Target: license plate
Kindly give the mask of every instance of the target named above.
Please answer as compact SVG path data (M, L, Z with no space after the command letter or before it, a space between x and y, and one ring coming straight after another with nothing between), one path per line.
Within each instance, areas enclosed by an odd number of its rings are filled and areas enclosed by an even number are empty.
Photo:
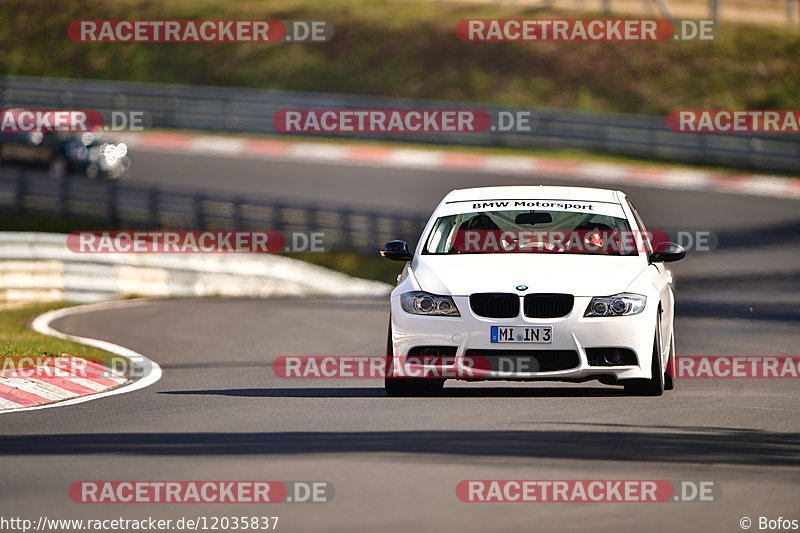
M514 326L510 327L500 326L491 326L491 343L552 343L552 327L548 326L540 326L536 327L524 326Z

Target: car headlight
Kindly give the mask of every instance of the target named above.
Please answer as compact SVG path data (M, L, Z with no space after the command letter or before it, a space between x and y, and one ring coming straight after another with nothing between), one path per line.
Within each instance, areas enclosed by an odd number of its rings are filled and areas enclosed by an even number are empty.
M630 293L622 293L613 296L592 298L583 316L586 317L628 316L641 313L645 306L646 302L646 297L642 295Z
M435 316L461 316L452 297L448 296L442 296L420 291L413 291L401 295L401 305L403 310L411 314Z
M113 144L109 143L104 145L103 152L106 163L111 167L115 166L127 153L127 146L125 143Z

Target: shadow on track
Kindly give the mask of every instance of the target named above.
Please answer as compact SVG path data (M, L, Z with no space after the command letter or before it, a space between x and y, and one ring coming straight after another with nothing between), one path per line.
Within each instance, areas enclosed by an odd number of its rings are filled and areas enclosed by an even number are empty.
M586 431L565 430L453 431L298 432L140 433L38 434L0 436L0 456L79 455L197 456L269 455L278 454L381 453L430 454L458 456L509 457L571 460L721 464L764 466L800 466L800 434L767 432L729 428L710 432L687 431L679 428L669 432L651 431L646 427L622 432L617 429Z
M246 397L339 398L388 397L383 388L352 387L304 388L259 388L239 389L163 391L158 394L181 395L213 395ZM544 388L526 387L504 388L468 387L450 388L446 387L441 394L426 399L434 402L437 398L445 398L456 397L462 398L497 397L530 397L534 398L571 397L604 397L627 396L621 388L586 388L550 387ZM399 397L396 401L404 401Z
M679 300L675 306L676 313L679 317L736 319L759 320L773 322L788 322L795 323L800 321L800 312L795 304L791 304L752 302L745 303L709 302L683 302Z
M299 398L355 398L388 397L383 388L250 388L248 389L193 390L169 391L163 391L158 394L179 395L214 395L244 397L276 397Z

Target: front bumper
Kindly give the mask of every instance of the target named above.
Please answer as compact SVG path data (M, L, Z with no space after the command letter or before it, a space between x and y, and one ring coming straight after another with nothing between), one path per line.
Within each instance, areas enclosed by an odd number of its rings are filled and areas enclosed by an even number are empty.
M609 381L650 378L656 314L649 304L641 314L618 317L582 317L591 297L576 297L572 312L564 317L549 319L528 318L520 314L517 318L499 319L481 317L472 313L467 295L453 297L460 312L461 317L444 317L411 315L401 308L399 295L393 295L391 301L392 317L391 328L392 354L395 359L391 375L398 377L412 375L421 377L487 380L547 380L580 381L599 379ZM540 362L559 352L574 351L577 355L570 367L556 370L539 370L540 365L505 365L475 368L475 358L480 356L482 350L495 356L522 350L534 352ZM491 343L490 338L490 326L552 326L552 342L545 344L517 343ZM592 348L624 348L634 352L638 364L630 365L596 366L590 365L586 350ZM455 356L440 359L427 358L423 361L413 356L418 348L426 346L455 347ZM401 362L406 368L398 368Z

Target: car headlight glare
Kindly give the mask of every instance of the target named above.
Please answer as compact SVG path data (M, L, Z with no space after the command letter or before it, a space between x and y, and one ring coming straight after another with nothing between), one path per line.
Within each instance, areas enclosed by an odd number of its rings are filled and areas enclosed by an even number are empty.
M411 314L435 316L461 316L452 297L436 295L421 291L414 291L401 295L401 305L403 310Z
M109 143L104 145L103 152L106 163L110 166L114 166L127 154L127 146L125 143L113 144Z
M623 293L612 296L592 298L583 316L585 317L624 316L634 315L641 313L645 306L646 302L646 297L642 295L630 293Z

